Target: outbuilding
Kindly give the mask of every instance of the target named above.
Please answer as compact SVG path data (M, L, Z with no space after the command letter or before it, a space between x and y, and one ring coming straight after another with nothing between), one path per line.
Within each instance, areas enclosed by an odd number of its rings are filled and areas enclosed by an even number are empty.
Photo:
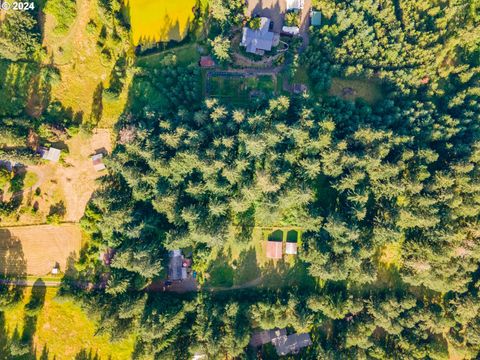
M42 159L47 160L53 162L58 162L60 158L61 152L61 150L51 147L48 149L45 147L40 147L39 151L41 155Z
M106 168L103 162L103 155L104 154L100 153L93 156L92 157L92 161L94 169L98 172L103 170Z

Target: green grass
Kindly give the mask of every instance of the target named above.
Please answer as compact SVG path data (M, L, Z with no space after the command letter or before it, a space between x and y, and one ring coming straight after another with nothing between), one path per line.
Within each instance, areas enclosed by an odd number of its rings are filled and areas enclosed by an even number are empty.
M25 175L23 188L26 189L30 188L31 187L37 183L38 179L38 175L35 173L27 171L26 175Z
M198 62L200 58L200 54L197 50L197 46L194 42L193 44L189 44L176 48L171 49L157 53L140 57L137 61L137 65L144 67L156 67L161 65L163 59L167 56L175 55L176 61L178 65L183 65L183 66Z
M263 96L269 97L275 94L276 86L276 82L271 75L264 75L256 77L249 77L245 78L237 77L211 77L209 80L209 87L210 89L209 96L218 98L234 105L246 105L252 102L251 101ZM254 92L259 92L259 94L251 94Z
M205 284L207 287L222 287L241 286L257 279L255 286L270 288L280 288L296 286L301 287L306 287L315 286L315 279L309 275L307 266L304 262L300 260L299 255L284 255L282 260L275 262L267 258L265 253L268 236L272 231L272 229L264 229L257 227L253 229L250 241L238 241L238 237L233 233L230 239L226 244L225 251L218 254L212 252L210 266L207 271L209 278ZM296 229L299 233L298 245L301 250L301 231ZM282 228L284 233L288 232L289 228Z
M39 353L45 344L49 353L49 359L66 360L73 359L82 349L91 350L93 354L97 353L101 359L123 360L131 358L134 345L134 339L133 335L125 339L115 342L110 341L108 335L96 335L96 325L92 318L85 313L77 303L70 299L59 300L55 298L57 292L57 288L47 288L43 307L38 314L34 336L34 342ZM26 288L24 300L5 312L5 321L10 337L16 327L21 333L25 324L25 304L29 301L32 288Z
M56 25L54 31L57 34L66 34L71 26L75 19L77 14L76 7L76 1L68 0L50 0L46 2L45 10L44 8L45 13L50 14L54 16L56 20Z
M334 77L332 80L330 89L328 93L329 95L341 97L347 100L355 100L360 98L371 104L373 104L382 99L382 90L380 85L377 81L368 79L349 79ZM345 91L349 88L353 90L353 94L346 94Z

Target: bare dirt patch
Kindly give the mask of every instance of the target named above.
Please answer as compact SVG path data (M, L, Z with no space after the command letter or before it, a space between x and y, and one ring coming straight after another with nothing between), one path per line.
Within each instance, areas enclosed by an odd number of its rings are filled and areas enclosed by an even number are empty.
M63 163L51 163L47 162L37 165L28 165L26 170L35 173L38 178L37 182L30 188L15 195L22 200L22 206L10 215L0 218L0 226L9 226L43 224L47 221L47 216L53 212L62 212L60 221L73 222L78 222L84 214L86 205L97 187L96 180L105 174L105 171L96 172L93 166L91 156L100 151L104 153L110 153L112 148L111 133L108 129L100 129L91 134L82 132L65 141L64 147L68 148L68 153L64 150Z
M28 275L33 275L40 276L49 274L57 262L60 267L60 271L65 271L68 257L78 255L81 247L81 231L79 226L75 224L64 224L57 226L50 225L0 228L0 261L5 262L0 264L0 268L5 268L5 272L11 274L18 272L22 272ZM13 255L17 261L8 261ZM13 249L10 245L21 243ZM22 270L17 266L20 262L22 265ZM11 253L15 250L15 254Z
M57 166L55 177L58 179L58 184L63 190L65 201L66 210L65 221L76 222L80 220L84 213L85 208L88 202L96 188L96 180L106 172L96 172L93 167L91 156L98 151L102 151L111 152L111 148L110 131L103 129L99 129L91 136L81 133L66 142L69 149L69 154L65 158L66 166Z

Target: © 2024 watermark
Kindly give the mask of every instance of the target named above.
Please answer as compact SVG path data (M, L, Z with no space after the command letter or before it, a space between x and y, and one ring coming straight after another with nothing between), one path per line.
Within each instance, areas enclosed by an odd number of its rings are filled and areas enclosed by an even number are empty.
M0 9L6 11L12 10L15 11L27 11L34 10L35 8L35 4L34 2L30 2L10 1L0 0Z

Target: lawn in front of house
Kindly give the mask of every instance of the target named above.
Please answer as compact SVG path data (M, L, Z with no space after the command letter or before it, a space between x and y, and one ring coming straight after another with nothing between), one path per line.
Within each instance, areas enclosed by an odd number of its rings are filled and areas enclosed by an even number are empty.
M331 81L331 86L328 92L328 95L333 96L337 96L347 100L351 100L353 101L360 98L371 104L373 104L382 99L382 90L381 85L378 81L371 79L362 79L360 78L356 79L333 77Z
M40 292L44 298L44 303L34 324L30 321L26 323L25 305L29 302L33 287L24 289L24 300L5 312L5 324L8 336L11 337L16 329L21 335L26 324L32 328L24 330L32 331L33 342L39 355L46 345L50 359L65 360L74 359L77 354L84 350L97 354L102 359L122 360L130 358L134 347L134 335L112 343L107 334L102 335L96 334L96 322L72 299L56 299L58 288L45 288L37 289L37 293Z
M248 105L253 101L260 100L271 97L276 93L276 79L271 75L249 76L240 76L236 74L228 74L230 75L212 76L208 78L207 91L208 96L220 99L230 104L237 105Z

